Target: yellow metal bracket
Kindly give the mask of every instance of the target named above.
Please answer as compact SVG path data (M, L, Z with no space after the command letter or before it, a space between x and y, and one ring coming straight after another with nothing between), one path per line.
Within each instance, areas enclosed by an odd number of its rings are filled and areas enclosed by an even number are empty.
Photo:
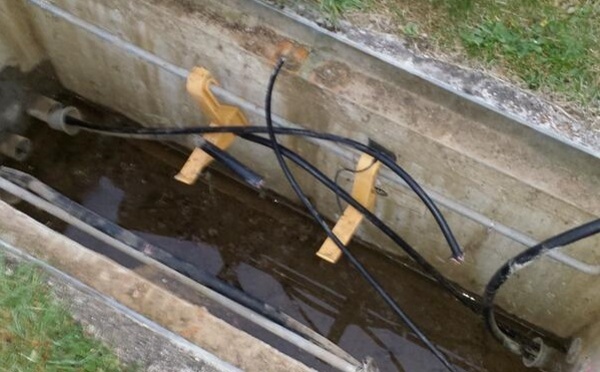
M196 100L204 114L211 120L211 126L244 125L248 124L247 119L240 109L234 106L226 105L221 104L214 96L210 89L210 85L219 83L212 76L209 71L203 68L195 67L188 76L186 88L189 94ZM195 148L180 171L175 177L178 181L188 184L193 184L197 179L200 174L213 159L213 158L199 148ZM210 133L203 135L203 138L220 148L224 150L231 146L236 136L230 133Z
M355 178L352 191L352 196L363 206L372 211L375 205L376 198L375 183L381 164L369 155L363 153L358 162L356 168ZM358 228L364 216L352 206L348 206L334 227L333 232L345 246L350 241ZM340 259L342 252L329 237L317 252L317 256L331 263L335 263Z

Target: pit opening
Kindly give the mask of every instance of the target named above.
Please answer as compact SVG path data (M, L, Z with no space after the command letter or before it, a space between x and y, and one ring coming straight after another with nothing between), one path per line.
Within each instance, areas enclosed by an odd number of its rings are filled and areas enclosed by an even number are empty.
M325 336L358 359L373 358L381 371L440 371L440 363L394 315L345 260L334 266L317 258L313 253L326 236L298 205L272 192L257 192L237 180L231 173L217 165L210 168L195 186L187 186L174 180L173 176L185 160L185 149L175 144L112 138L84 132L71 137L31 118L24 118L20 124L33 146L30 157L25 161L3 159L3 165L27 172L71 199L164 249L179 259L201 268L218 278L256 298L274 306ZM356 238L349 247L378 278L385 278L385 287L460 371L525 371L520 359L503 349L486 331L480 316L471 312L408 262L385 254ZM33 82L43 92L80 109L85 117L109 126L138 125L125 117L87 101L62 88L47 66L27 76L10 71L3 75L31 89ZM193 302L207 307L218 316L318 370L336 370L219 306L189 294L180 284L154 277L161 285ZM145 267L135 260L25 203L18 203L17 207L50 227L133 270L143 272ZM551 340L553 336L501 312L503 321L526 335L542 334Z

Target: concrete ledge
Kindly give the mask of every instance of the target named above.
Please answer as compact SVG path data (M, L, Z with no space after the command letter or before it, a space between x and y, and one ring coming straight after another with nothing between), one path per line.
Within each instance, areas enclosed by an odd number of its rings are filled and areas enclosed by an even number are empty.
M8 244L0 240L0 251L9 262L33 264L45 272L48 284L52 289L52 293L66 305L74 319L80 323L87 332L111 347L122 362L136 365L147 371L166 371L237 372L239 369L217 358L212 354L177 335L84 284L76 279Z
M395 35L360 28L347 21L340 21L336 31L332 32L319 26L319 21L323 20L321 14L315 13L314 5L300 1L265 1L272 4L275 11L279 11L299 21L320 28L322 32L337 38L397 67L467 100L487 108L515 122L529 127L546 135L600 159L600 117L595 117L576 119L558 105L549 102L537 95L519 88L507 82L483 72L465 68L433 58L424 53L418 53L408 47L406 41Z

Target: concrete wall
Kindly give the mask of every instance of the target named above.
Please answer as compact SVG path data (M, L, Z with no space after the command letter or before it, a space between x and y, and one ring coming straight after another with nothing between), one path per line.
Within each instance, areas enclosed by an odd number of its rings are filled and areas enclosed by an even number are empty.
M344 44L308 26L251 1L236 0L148 1L102 0L83 2L75 0L53 0L61 8L185 69L198 65L210 69L226 89L262 107L267 82L277 51L289 44L299 48L301 60L281 76L275 94L275 113L306 127L362 139L370 137L397 153L401 164L427 188L499 222L540 240L600 215L600 160L472 103L353 47ZM117 110L149 126L205 122L186 93L183 79L140 61L125 52L29 4L26 11L36 35L66 87L87 98ZM522 250L523 246L489 228L442 208L466 252L466 262L460 266L448 262L449 252L431 216L411 193L385 176L380 185L390 196L379 199L376 211L444 273L468 289L480 293L493 272L510 257ZM600 282L596 277L583 274L545 258L517 275L502 291L498 302L510 312L563 336L570 335L596 318L600 309ZM233 152L266 176L270 187L287 196L292 195L269 153L237 140ZM291 139L286 142L331 175L342 165L352 166L345 160L303 140ZM301 176L301 181L324 213L333 218L337 214L334 198L310 179ZM599 238L593 238L565 250L589 263L600 263ZM360 236L398 255L399 250L370 228L363 229ZM248 115L253 124L263 124L262 118Z
M7 1L0 2L0 69L6 66L19 66L23 71L28 71L40 62L44 57L44 53L39 44L35 38L31 20L27 15L23 2L19 1Z

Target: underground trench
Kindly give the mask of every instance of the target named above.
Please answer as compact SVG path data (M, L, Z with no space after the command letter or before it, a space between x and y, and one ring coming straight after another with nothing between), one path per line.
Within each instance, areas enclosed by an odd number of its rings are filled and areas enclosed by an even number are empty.
M566 253L554 249L508 262L527 246L597 218L599 169L592 135L572 130L564 137L559 126L533 123L465 95L352 42L258 2L221 1L120 4L116 7L94 2L91 11L64 1L32 0L1 5L1 17L12 14L6 40L0 38L0 59L28 69L46 57L52 62L26 76L10 68L2 72L2 154L23 159L32 148L32 157L24 162L4 161L2 186L51 211L57 207L28 193L43 183L99 215L97 229L114 234L108 237L84 226L108 246L21 202L19 209L162 287L199 305L316 370L347 369L371 356L382 370L444 370L438 358L461 370L519 370L519 361L493 341L480 317L485 312L488 328L514 352L526 355L526 363L544 364L546 345L560 351L557 364L550 360L549 370L593 370L598 298L595 294L597 237L580 241ZM166 131L207 121L184 88L199 61L221 79L223 85L210 88L219 100L241 107L253 125L261 125L268 113L260 102L277 55L289 57L273 100L277 130L310 128L326 135L348 136L374 154L393 153L432 197L427 207L389 170L382 171L376 183L378 215L417 248L426 276L389 241L366 225L351 242L350 251L383 285L366 286L345 259L333 267L313 255L326 236L309 220L286 182L272 152L238 140L228 153L213 152L254 186L267 185L267 190L255 192L218 164L210 167L196 186L185 186L172 179L189 155L185 148L207 145L196 136L169 136L170 145L109 138L107 130L66 136L25 115L35 96L43 95L80 109L86 122L77 121L76 112L50 120L55 128L73 132L74 125L138 132L140 125ZM308 342L290 330L247 311L215 295L198 297L188 278L172 271L201 270L204 280L226 282L230 292L286 312L308 338L317 339L320 332L332 341ZM361 172L339 172L353 167L356 154L329 142L277 137L348 189ZM312 203L334 223L343 207L317 183L293 168ZM134 252L120 233L121 225L152 245L164 248L172 269ZM482 312L480 294L494 299L494 287L518 270L496 301L516 317L497 310L501 329L494 328L489 311ZM393 314L373 291L403 306ZM397 316L403 309L418 326L407 327ZM430 275L454 293L454 298L431 282ZM430 216L439 207L448 224ZM504 263L505 272L487 285L490 278ZM534 265L527 264L541 253L548 254ZM134 122L113 112L112 108L138 121ZM460 245L448 236L450 226ZM278 147L263 138L263 145ZM78 225L72 216L62 218Z
M306 247L315 247L326 237L306 214L285 199L275 194L256 191L219 166L208 171L194 187L183 185L171 178L185 159L185 153L178 145L105 137L91 133L68 134L51 129L38 120L24 116L20 127L30 127L23 133L34 148L27 161L6 160L3 165L25 172L90 210L164 249L180 262L185 262L282 311L332 341L358 360L374 359L381 371L442 370L440 364L411 331L405 327L345 261L335 268L311 254ZM466 371L498 371L523 369L520 360L503 349L486 331L480 316L470 311L428 278L413 269L411 264L382 254L364 243L354 242L350 247L377 277L390 278L392 296L401 300L406 310L456 367ZM190 295L184 286L176 281L167 281L167 288L190 301L206 307L223 319L317 370L336 370L280 336L276 336L219 304ZM51 69L46 67L26 77L12 70L5 72L5 80L31 88L35 80L36 93L48 94L79 109L87 119L102 123L108 127L137 125L124 117L80 99L61 88L52 75ZM17 207L50 227L137 272L144 272L148 267L134 258L25 203ZM540 332L517 320L502 315L504 324L510 324L529 338ZM150 279L161 281L159 273L147 273ZM554 336L542 332L548 343Z
M439 370L441 366L419 341L385 306L345 261L335 268L312 254L308 247L316 247L325 237L307 216L292 208L290 203L273 195L262 195L224 174L218 169L210 170L200 183L192 187L184 185L171 178L185 159L184 153L162 144L112 138L84 133L72 136L50 129L38 121L27 119L31 126L25 134L33 144L32 154L25 162L5 161L4 165L26 172L78 203L163 248L176 257L204 270L256 298L280 309L326 337L360 360L373 357L382 371ZM453 364L465 371L497 371L522 369L519 359L509 354L487 334L480 318L468 310L428 279L397 261L359 243L353 243L352 248L377 277L394 278L391 293L395 298L404 299L403 306L436 344L450 356ZM18 208L50 227L135 271L145 269L138 261L25 203L19 203ZM329 370L329 366L216 304L200 302L220 317L280 349L317 370ZM90 105L57 87L49 86L55 96L80 108L88 117L106 124L133 124L125 118ZM194 302L199 300L170 282L168 288Z

